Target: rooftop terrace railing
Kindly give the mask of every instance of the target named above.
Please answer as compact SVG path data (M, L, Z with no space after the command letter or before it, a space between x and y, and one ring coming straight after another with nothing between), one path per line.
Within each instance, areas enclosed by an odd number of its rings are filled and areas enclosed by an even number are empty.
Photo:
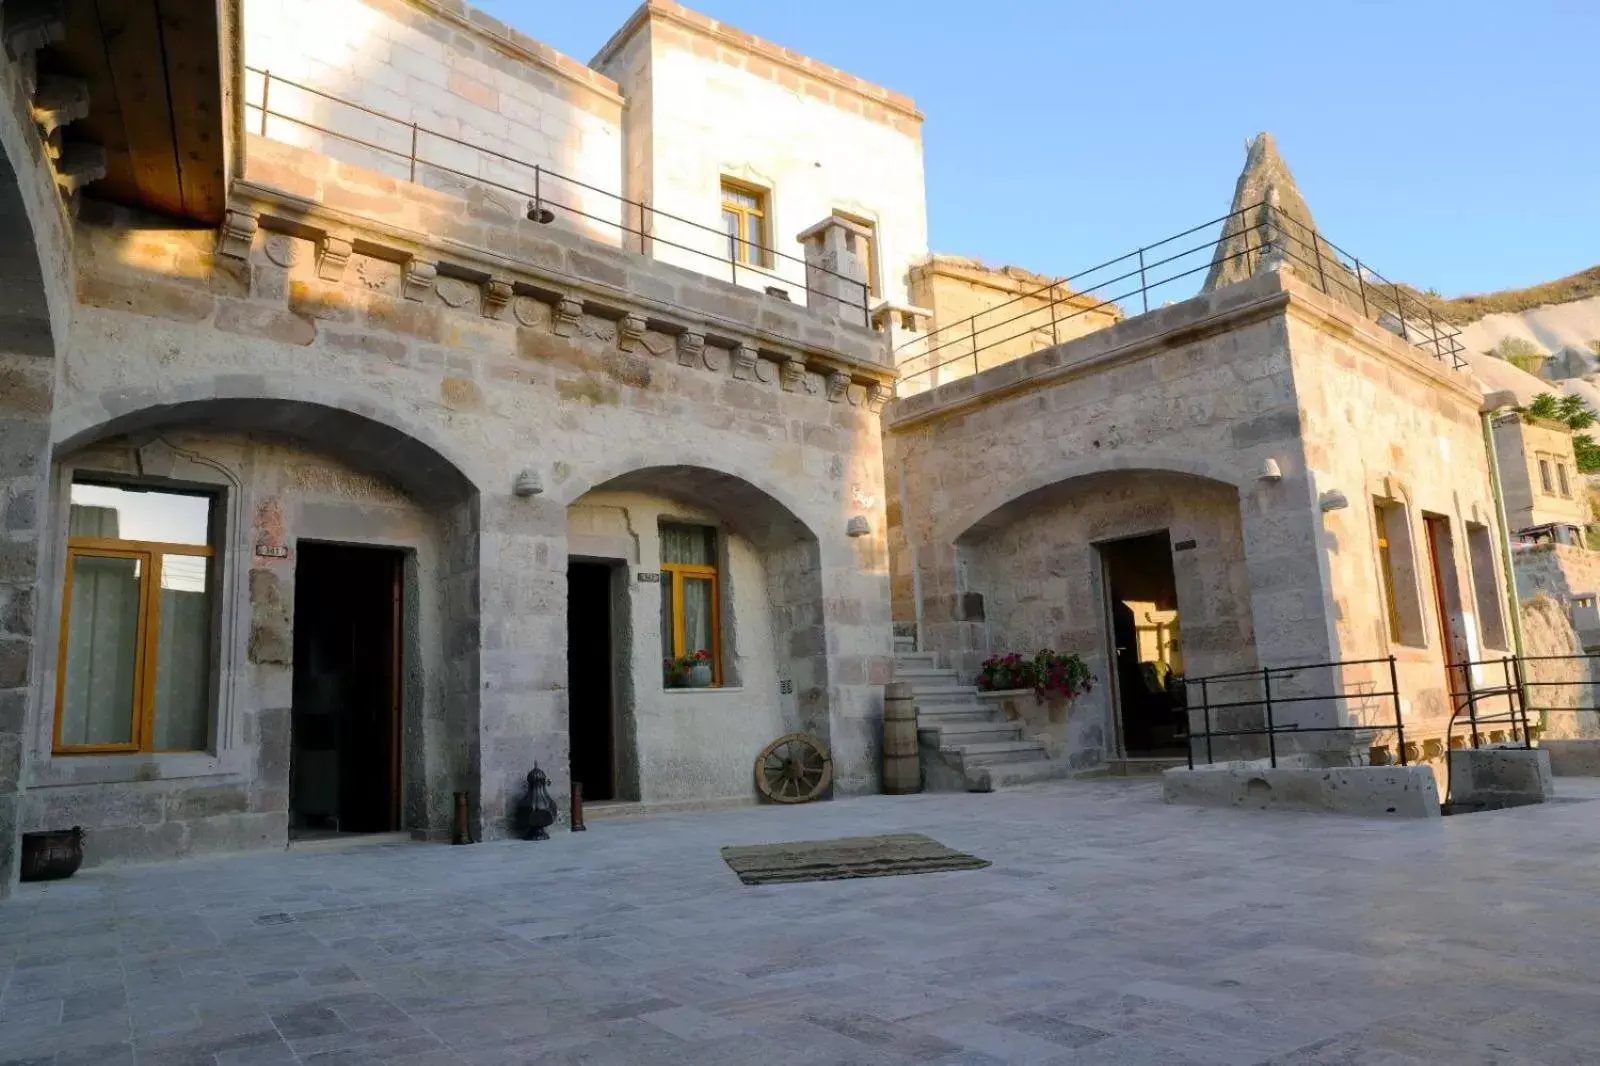
M1466 366L1459 330L1438 320L1429 307L1361 261L1269 202L1258 202L1024 293L958 321L945 324L896 347L895 362L902 369L900 393L909 394L1063 342L1094 328L1084 317L1122 317L1130 304L1146 314L1154 301L1187 299L1201 291L1196 274L1246 277L1270 254L1278 255L1295 273L1327 294L1385 326L1428 355L1457 370ZM1010 350L982 358L1005 346Z
M617 231L620 247L631 247L636 238L638 252L651 257L657 248L672 248L717 265L717 275L725 271L730 282L760 278L803 289L808 303L814 297L860 313L865 325L869 311L869 293L864 282L770 247L756 244L712 226L708 226L502 152L416 123L249 65L246 74L260 79L260 95L247 91L246 124L252 131L268 137L271 119L354 145L398 164L412 183L431 171L525 198L529 220L548 224L562 217ZM366 137L273 106L274 102L300 93L377 123ZM703 247L661 236L662 220L691 237L703 240ZM619 218L611 218L595 209L595 202L617 206ZM803 281L775 271L782 264L794 264ZM837 293L812 287L812 279L830 279ZM487 169L514 176L503 180L485 175ZM462 169L470 161L477 170Z

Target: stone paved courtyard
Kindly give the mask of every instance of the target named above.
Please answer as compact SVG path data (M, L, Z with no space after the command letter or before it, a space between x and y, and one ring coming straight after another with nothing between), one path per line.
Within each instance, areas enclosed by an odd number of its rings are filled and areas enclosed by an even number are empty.
M1600 1063L1600 806L1600 789L1563 778L1564 803L1417 823L1164 807L1153 781L1063 783L994 794L862 798L794 809L762 808L625 822L609 821L539 844L377 846L93 871L56 885L28 885L0 909L0 1064L462 1064L567 1063L800 1064L1007 1063L1548 1064ZM994 861L983 871L767 887L743 887L718 857L720 845L916 830Z

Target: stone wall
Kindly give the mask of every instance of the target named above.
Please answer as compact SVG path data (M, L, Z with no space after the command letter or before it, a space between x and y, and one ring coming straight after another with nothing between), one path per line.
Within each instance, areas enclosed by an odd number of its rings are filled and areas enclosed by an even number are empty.
M786 633L795 707L774 716L766 693L742 734L697 746L672 730L639 736L642 794L728 793L738 748L791 717L832 743L840 793L875 789L881 694L891 668L879 409L888 390L880 348L869 331L489 208L482 199L457 199L252 136L246 173L222 233L168 230L126 213L91 213L77 228L77 307L54 402L52 433L58 462L118 438L150 434L205 441L219 429L293 442L372 484L387 483L415 505L417 607L424 619L424 727L423 765L407 762L407 816L418 831L440 833L438 798L465 787L479 799L473 818L484 837L500 836L533 762L552 770L551 794L564 798L567 784L566 593L570 505L595 490L640 493L704 508L709 500L761 554L761 568L740 553L736 585L767 594L744 604L740 634L772 634L772 659L749 652L750 677L782 672L779 631ZM272 711L281 709L281 675L260 678L259 728L240 727L243 766L233 771L225 816L255 820L227 833L199 827L214 816L183 805L194 756L160 754L132 759L167 784L147 788L168 828L142 834L150 857L283 841L269 774ZM29 772L43 787L28 809L34 825L65 818L85 761L41 751ZM281 608L292 587L257 578L252 612ZM642 701L660 681L657 650L635 643L651 670L632 679ZM28 712L34 737L54 708L37 688ZM736 695L718 694L722 702L690 717L738 715ZM345 526L348 540L384 527L376 517ZM696 775L710 752L723 759L714 775ZM532 497L512 494L523 473L536 485ZM853 517L865 518L867 535L846 535ZM231 666L242 675L257 668L244 653ZM236 561L226 580L250 583Z
M901 524L917 571L896 570L894 596L896 619L918 619L925 648L972 656L984 650L984 628L966 609L958 582L955 545L1008 522L1034 493L1076 479L1116 472L1165 472L1202 478L1235 487L1253 590L1253 626L1264 662L1325 658L1328 646L1315 559L1303 550L1311 543L1309 490L1298 470L1298 423L1282 308L1288 296L1275 278L1265 278L1142 316L894 404L889 417L890 466L901 473ZM1272 483L1254 479L1268 458L1279 458L1283 477Z
M599 490L583 496L569 508L569 552L622 565L627 654L616 670L623 689L614 703L614 719L619 726L618 764L633 771L623 775L623 794L649 802L717 798L755 798L751 768L757 751L781 734L799 728L795 693L780 693L780 678L791 678L789 629L775 627L767 555L751 538L735 531L748 516L724 513L643 493ZM711 689L673 689L662 686L662 584L637 579L660 572L659 524L664 520L709 526L719 529L719 583L723 686Z
M1318 499L1342 498L1347 504L1324 512L1315 549L1325 555L1338 660L1397 657L1406 718L1419 726L1448 717L1450 702L1445 667L1447 634L1455 645L1447 654L1454 661L1476 661L1507 650L1503 577L1498 550L1483 551L1474 564L1468 538L1474 534L1492 545L1498 534L1476 387L1466 375L1396 341L1341 307L1322 308L1307 302L1306 313L1290 318L1290 338L1308 462ZM1407 522L1406 536L1388 529L1402 618L1410 617L1398 638L1391 632L1380 568L1375 498L1391 501ZM1429 543L1429 517L1448 527L1450 555L1435 559ZM1433 581L1436 570L1455 591L1446 634ZM1370 677L1377 688L1389 689L1385 668ZM1484 607L1500 616L1485 626Z
M1542 593L1564 604L1576 598L1600 596L1600 554L1583 547L1546 542L1542 544L1513 546L1513 568L1518 599L1524 601Z
M536 164L572 181L546 177L538 190L545 199L593 217L564 216L562 221L612 245L621 244L621 96L613 81L470 7L418 0L252 0L243 7L244 50L247 130L401 179L411 174L412 122L423 131L416 137L416 154L431 165L418 166L415 179L433 188L465 194L480 181L533 194ZM264 96L269 115L263 125L264 74L274 77ZM511 157L502 160L469 145Z
M1053 279L1011 267L988 267L977 260L947 255L932 255L910 267L909 303L932 312L932 330L918 343L904 346L896 359L903 376L909 376L901 391L906 395L1065 342L1119 321L1123 313L1114 303L1101 306L1101 298L1074 293L1066 285L1052 285Z
M803 260L796 234L839 210L873 224L876 233L881 296L903 304L910 262L926 253L927 235L920 117L910 100L671 3L650 0L597 55L594 66L619 81L630 111L649 106L647 124L624 117L631 142L624 148L632 181L629 194L664 213L651 219L656 257L688 268L730 277L720 213L720 179L726 176L768 191L768 231L775 251ZM786 288L797 303L806 300L804 263L780 258L762 272L740 269L738 282L759 291L772 284ZM648 62L631 52L639 38L649 38ZM632 140L648 126L649 146L642 149ZM667 213L711 230L674 223ZM648 154L648 165L634 166L634 158Z
M1387 611L1377 584L1377 556L1370 495L1392 489L1413 503L1414 543L1424 552L1423 511L1451 519L1461 627L1475 635L1478 605L1503 603L1493 566L1479 583L1468 564L1468 526L1491 528L1490 496L1474 388L1395 338L1289 276L1270 272L896 402L888 413L888 461L899 482L892 592L896 620L918 622L923 648L944 652L967 674L990 648L989 602L1020 602L1045 575L1019 569L1007 594L992 586L977 598L963 571L962 548L994 537L1055 492L1059 501L1094 484L1125 487L1151 472L1209 481L1209 495L1186 490L1171 505L1171 522L1198 500L1236 500L1243 563L1222 578L1220 562L1194 611L1221 619L1246 595L1256 662L1272 668L1388 656ZM1274 694L1341 697L1284 705L1281 721L1333 725L1369 710L1365 694L1387 687L1387 663L1364 670L1298 671L1274 683ZM1443 708L1444 666L1438 638L1424 635L1418 648L1402 648L1402 689L1418 718ZM1062 612L1076 615L1069 590L1091 588L1080 566L1076 584L1054 586ZM1242 625L1234 652L1249 657ZM1425 633L1438 633L1433 615L1423 615ZM1423 575L1427 556L1414 554L1413 569ZM1085 528L1090 537L1121 535Z
M45 504L50 415L57 369L55 357L69 329L72 315L71 278L72 248L67 216L37 129L22 65L0 60L0 287L5 303L0 332L0 900L8 896L16 876L23 752L29 693L37 681L37 661L48 640L40 639L39 549Z
M967 614L982 614L985 650L991 654L1019 653L1029 657L1041 647L1082 655L1098 684L1074 703L1069 713L1043 730L1061 741L1059 754L1088 766L1117 751L1112 679L1116 670L1105 623L1110 608L1097 543L1165 530L1176 547L1172 559L1185 673L1195 677L1253 669L1256 665L1238 495L1235 487L1189 476L1157 472L1130 472L1078 479L1037 495L1028 510L1000 527L957 548ZM964 657L961 667L973 670L972 657Z
M29 769L23 822L28 831L80 824L88 831L86 857L91 864L134 861L283 844L289 808L295 589L299 543L308 540L397 548L406 552L406 629L401 653L407 672L402 701L404 744L402 827L438 839L448 833L451 792L459 778L449 760L464 739L445 688L444 632L451 624L436 520L395 485L311 450L270 437L246 437L189 430L111 439L64 456L56 465L51 527L65 528L68 486L74 477L154 475L217 492L223 508L220 579L208 584L220 603L215 638L220 648L212 751L178 754L51 756L56 686L53 656L42 676L43 697L28 739ZM60 588L65 574L64 544L57 538L47 552L46 587ZM61 632L59 596L47 598L40 622L49 633Z

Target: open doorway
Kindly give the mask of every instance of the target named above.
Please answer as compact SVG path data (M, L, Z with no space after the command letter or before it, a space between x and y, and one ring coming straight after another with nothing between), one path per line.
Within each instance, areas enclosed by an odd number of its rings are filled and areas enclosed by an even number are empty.
M1165 531L1099 544L1108 598L1110 657L1114 665L1114 699L1117 707L1123 753L1127 757L1182 757L1186 752L1187 720L1184 701L1182 650L1170 535Z
M403 552L391 549L302 541L296 547L290 799L290 834L296 837L393 831L400 828L401 750L401 612L403 593Z
M601 801L617 798L617 727L612 605L613 593L613 568L612 564L574 561L568 566L568 684L570 765L572 780L582 783L584 799Z

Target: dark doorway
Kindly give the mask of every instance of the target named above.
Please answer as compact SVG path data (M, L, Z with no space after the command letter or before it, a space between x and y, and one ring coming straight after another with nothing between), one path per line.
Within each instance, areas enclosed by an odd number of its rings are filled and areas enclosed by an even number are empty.
M1100 544L1108 599L1111 657L1115 665L1114 687L1124 756L1134 757L1181 757L1185 752L1187 725L1182 679L1183 666L1171 542L1167 531Z
M582 783L585 800L612 800L616 794L614 660L612 642L612 606L613 566L604 563L570 562L568 572L568 680L570 767L573 780Z
M1424 520L1427 536L1436 608L1445 663L1448 689L1452 696L1452 707L1460 708L1465 697L1465 665L1471 658L1463 611L1461 590L1456 569L1453 536L1448 518L1425 513Z
M295 582L290 808L291 830L295 835L386 832L400 829L401 743L401 614L404 554L396 550L304 541L298 543Z

